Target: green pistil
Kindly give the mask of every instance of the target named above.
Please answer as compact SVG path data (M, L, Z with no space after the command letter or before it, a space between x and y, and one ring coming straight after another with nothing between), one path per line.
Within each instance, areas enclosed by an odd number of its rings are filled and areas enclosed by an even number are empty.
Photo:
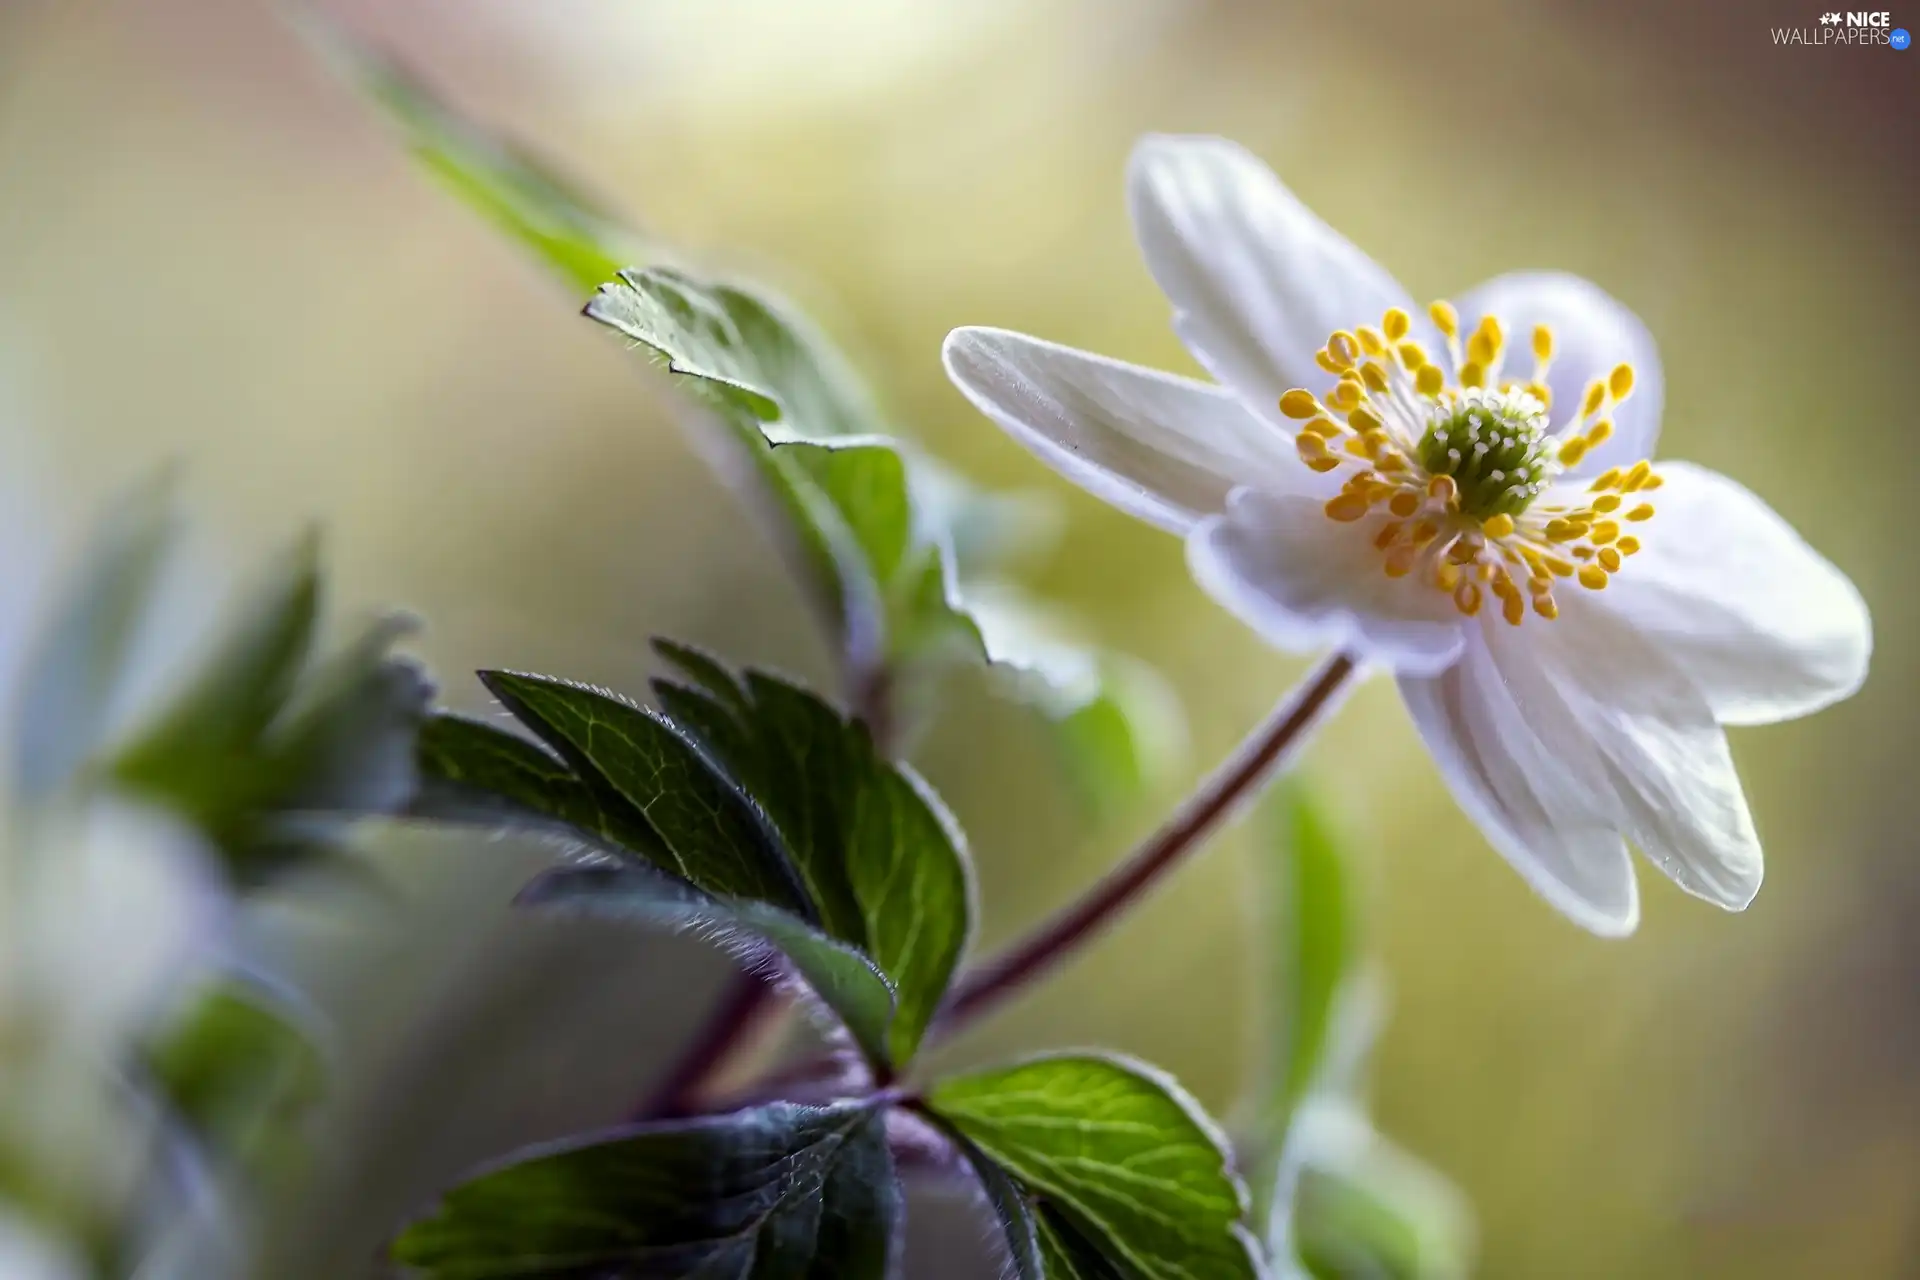
M1431 422L1418 443L1418 460L1430 474L1452 476L1458 488L1460 510L1480 520L1503 514L1517 517L1546 488L1550 455L1543 417L1501 397L1456 401Z

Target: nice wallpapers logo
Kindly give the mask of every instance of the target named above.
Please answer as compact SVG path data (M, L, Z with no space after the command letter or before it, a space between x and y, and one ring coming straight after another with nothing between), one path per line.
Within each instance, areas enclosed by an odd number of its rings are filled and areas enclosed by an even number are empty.
M1771 29L1773 42L1778 45L1798 45L1822 47L1862 47L1883 46L1903 52L1911 45L1910 33L1904 28L1894 27L1889 12L1830 12L1822 13L1817 24L1809 27Z

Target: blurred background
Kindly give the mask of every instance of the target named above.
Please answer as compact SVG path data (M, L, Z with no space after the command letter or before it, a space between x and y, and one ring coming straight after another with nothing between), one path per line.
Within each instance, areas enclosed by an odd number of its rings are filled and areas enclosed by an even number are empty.
M1745 916L1724 915L1644 873L1645 923L1628 943L1590 939L1537 902L1454 808L1386 682L1368 685L1312 750L1307 766L1368 858L1372 934L1394 989L1376 1088L1381 1126L1456 1178L1479 1210L1484 1277L1920 1276L1920 873L1905 805L1917 740L1910 456L1920 332L1920 52L1776 47L1767 29L1818 23L1800 0L1314 5L1188 0L334 0L314 6L409 63L477 118L559 160L642 226L708 262L761 275L801 298L872 374L894 415L934 452L990 483L1049 492L1069 519L1038 580L1102 641L1156 663L1186 704L1197 774L1299 674L1193 589L1177 542L1069 490L967 408L939 370L939 340L959 323L999 324L1156 366L1192 370L1130 241L1120 178L1130 142L1144 130L1220 132L1240 140L1424 299L1512 268L1558 266L1595 279L1647 320L1667 361L1665 452L1727 470L1758 491L1855 579L1874 608L1879 653L1864 694L1809 721L1733 734L1769 859L1768 885ZM248 560L313 519L325 527L340 614L400 603L428 620L420 645L454 707L483 709L474 666L544 670L638 691L658 632L824 682L832 664L794 584L676 427L672 393L510 242L418 174L388 131L270 6L238 0L0 0L0 427L50 555L127 481L176 456L214 556ZM725 979L727 965L696 941L513 917L506 904L539 852L400 832L368 849L398 890L374 901L277 903L260 932L330 1018L335 1078L313 1166L278 1198L262 1276L359 1277L394 1224L475 1161L620 1115ZM942 1052L952 1062L1050 1046L1111 1045L1166 1065L1214 1109L1230 1108L1249 1059L1251 828L1242 828L1046 989ZM988 950L1068 898L1149 827L1183 782L1113 821L1091 827L1060 786L1038 729L978 683L960 687L916 758L967 827L979 868ZM980 1227L936 1203L918 1219L913 1276L979 1276Z

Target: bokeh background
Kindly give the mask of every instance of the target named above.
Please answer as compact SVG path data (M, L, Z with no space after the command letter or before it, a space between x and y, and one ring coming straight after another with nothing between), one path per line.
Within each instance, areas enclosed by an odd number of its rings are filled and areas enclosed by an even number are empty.
M1297 675L1190 586L1176 542L1068 490L969 410L938 369L939 339L959 323L997 323L1154 365L1191 370L1129 239L1120 179L1130 140L1147 129L1227 133L1262 153L1312 206L1428 297L1513 267L1558 266L1592 277L1640 312L1664 349L1669 397L1663 450L1735 473L1853 575L1874 608L1879 651L1865 692L1814 720L1734 734L1770 862L1767 888L1745 916L1724 915L1643 874L1645 924L1629 943L1589 939L1534 899L1453 807L1385 682L1365 688L1312 751L1308 766L1367 858L1372 932L1395 991L1376 1084L1382 1126L1455 1177L1478 1207L1484 1277L1908 1277L1920 1272L1920 874L1913 856L1915 362L1920 346L1920 52L1775 47L1767 28L1818 22L1800 0L1310 5L1183 0L315 0L333 18L408 61L475 116L562 161L648 229L711 263L758 273L801 297L872 373L895 416L940 456L993 483L1051 493L1068 523L1038 579L1103 641L1159 665L1188 709L1191 776L1227 747ZM675 426L673 395L512 245L430 183L271 6L240 0L0 0L0 370L9 452L55 549L114 491L164 458L181 457L212 556L248 560L313 519L325 526L341 613L403 603L430 623L420 645L456 707L483 708L474 666L536 668L637 690L655 631L822 680L831 663L792 583ZM371 842L393 895L277 904L260 930L331 1017L335 1081L312 1171L279 1197L262 1276L359 1277L392 1224L477 1159L611 1118L643 1088L728 967L696 941L513 918L505 904L537 853L401 833ZM1249 1062L1252 829L1242 828L1047 988L944 1052L955 1061L1045 1046L1113 1045L1167 1065L1215 1109L1230 1108ZM979 684L961 687L917 758L970 830L991 948L1066 899L1149 825L1177 788L1106 824L1089 824L1061 786L1038 728ZM980 1227L938 1202L920 1213L912 1275L979 1276Z

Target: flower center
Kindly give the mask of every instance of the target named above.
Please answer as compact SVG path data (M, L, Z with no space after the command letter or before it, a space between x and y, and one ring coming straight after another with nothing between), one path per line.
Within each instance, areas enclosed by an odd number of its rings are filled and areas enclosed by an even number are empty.
M1456 483L1460 510L1482 521L1498 514L1519 515L1550 483L1553 465L1546 406L1527 392L1469 390L1433 401L1428 410L1428 425L1416 445L1415 457L1430 476L1449 475Z
M1386 312L1379 327L1335 332L1315 359L1338 382L1323 396L1292 388L1279 400L1282 413L1302 422L1296 442L1301 461L1315 472L1350 471L1341 492L1326 503L1326 515L1338 522L1365 525L1390 577L1411 577L1448 593L1461 614L1474 616L1490 592L1508 622L1519 626L1529 609L1546 620L1558 617L1555 581L1569 579L1590 590L1601 590L1641 544L1622 527L1650 520L1655 508L1640 495L1662 484L1646 460L1604 472L1577 499L1537 504L1561 476L1612 435L1611 408L1631 396L1635 373L1623 363L1592 383L1557 431L1551 424L1547 375L1554 349L1554 333L1542 324L1531 331L1533 370L1529 380L1502 379L1507 331L1492 315L1462 344L1456 312L1446 303L1434 303L1429 313L1445 340L1454 378L1410 337L1411 319L1397 308Z

